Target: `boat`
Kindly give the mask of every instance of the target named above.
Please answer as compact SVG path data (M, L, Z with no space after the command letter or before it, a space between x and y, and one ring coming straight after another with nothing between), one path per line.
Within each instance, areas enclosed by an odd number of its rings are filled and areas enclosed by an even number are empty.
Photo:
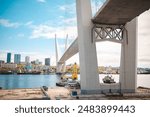
M80 83L78 81L74 80L70 81L67 83L68 86L80 89Z
M62 73L60 72L56 72L56 75L62 75Z
M14 73L10 72L0 72L1 75L12 75Z
M106 76L102 79L104 83L109 83L107 84L116 83L112 77L113 76L106 75L108 76Z
M68 79L69 78L64 78L64 74L63 76L62 74L60 82L58 82L57 81L56 86L63 87L66 85L67 85Z
M13 72L11 71L0 71L0 74L5 75L13 74Z
M41 72L22 72L18 73L20 72L16 73L19 75L23 74L24 75L34 75L41 74Z
M56 86L63 87L68 84L66 83L68 82L58 82L57 81Z

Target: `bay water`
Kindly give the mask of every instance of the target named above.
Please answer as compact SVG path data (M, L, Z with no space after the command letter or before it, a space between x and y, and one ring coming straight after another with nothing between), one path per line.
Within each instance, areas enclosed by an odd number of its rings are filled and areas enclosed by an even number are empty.
M0 87L2 87L4 89L8 89L25 88L38 88L44 86L52 87L56 87L56 82L59 82L60 80L60 76L53 74L49 74L51 75L0 75ZM150 88L150 75L138 75L137 82L137 86L141 86ZM112 76L116 82L119 82L119 75L112 75ZM102 79L106 76L105 74L101 74L99 75L100 83L102 83ZM80 75L79 78L80 80Z

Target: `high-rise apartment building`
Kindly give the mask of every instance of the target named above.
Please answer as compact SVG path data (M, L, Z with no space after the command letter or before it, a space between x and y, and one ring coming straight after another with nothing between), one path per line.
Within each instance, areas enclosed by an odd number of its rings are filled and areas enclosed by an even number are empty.
M28 64L30 63L30 58L31 57L27 56L25 58L25 63Z
M19 54L15 54L14 57L14 63L19 64L21 61L21 55Z
M45 58L45 65L50 66L50 58Z
M7 63L11 63L11 53L7 53Z

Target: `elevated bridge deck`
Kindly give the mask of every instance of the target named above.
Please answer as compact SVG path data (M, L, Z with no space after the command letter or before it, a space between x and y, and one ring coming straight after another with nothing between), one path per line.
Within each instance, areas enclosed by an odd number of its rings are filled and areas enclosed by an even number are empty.
M133 19L140 15L140 14L144 12L150 8L150 0L107 0L103 5L92 19L92 21L94 24L98 24L115 25L124 25L128 22L129 22ZM78 43L77 38L70 46L66 51L62 57L61 56L60 62L63 62L67 60L74 55L79 51L78 48Z
M149 9L150 7L150 0L107 0L104 4L99 10L96 15L92 18L93 23L101 24L114 25L123 25L130 21L141 14L142 13Z

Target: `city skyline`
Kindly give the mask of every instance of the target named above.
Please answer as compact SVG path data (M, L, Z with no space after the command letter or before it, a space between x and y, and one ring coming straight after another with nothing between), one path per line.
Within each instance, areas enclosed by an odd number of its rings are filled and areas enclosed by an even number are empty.
M13 57L13 54L18 53L22 55L21 61L25 61L25 56L30 56L30 61L38 59L44 63L45 58L51 58L51 64L55 66L55 50L54 41L55 33L57 36L59 47L59 58L64 51L65 47L65 38L68 33L69 45L77 36L77 32L76 11L75 0L68 1L66 0L25 0L18 1L16 0L1 0L0 3L0 60L6 60L6 53L11 52ZM149 40L150 36L150 26L149 22L150 18L150 10L142 14L138 19L138 60L138 66L147 67L149 66L150 60L149 56L150 56L149 48L150 42ZM120 56L121 46L118 44L107 42L103 42L101 43L97 43L97 55L99 66L103 65L106 66L110 65L115 66L120 66ZM93 15L99 7L103 4L105 0L92 0L92 5ZM74 56L74 57L67 61L68 64L76 62L79 64L78 54ZM96 3L93 1L99 1ZM97 7L93 6L97 4ZM12 57L12 61L14 61Z
M13 54L9 52L7 54L6 52L6 57L7 55L6 60L0 60L0 61L4 61L4 63L8 63L21 64L23 63L28 64L34 61L37 62L35 61L42 62L38 60L40 59L36 58L35 60L30 61L30 56L25 56L24 61L21 61L22 56L21 58L22 55L20 54L15 54L11 55ZM45 60L44 63L41 64L45 65L43 64L48 65L50 66L50 62L51 58L46 58L43 60Z
M5 60L1 60L0 58L0 60L5 62L6 63L18 63L16 64L22 63L20 62L30 63L31 61L38 60L38 58L34 59L30 61L30 56L26 56L23 58L21 54L15 54L17 53L12 54L11 52L7 52L6 55L6 56ZM51 59L49 58L44 58L44 60L47 59ZM21 59L22 59L22 60L21 61ZM19 63L18 62L19 60Z

